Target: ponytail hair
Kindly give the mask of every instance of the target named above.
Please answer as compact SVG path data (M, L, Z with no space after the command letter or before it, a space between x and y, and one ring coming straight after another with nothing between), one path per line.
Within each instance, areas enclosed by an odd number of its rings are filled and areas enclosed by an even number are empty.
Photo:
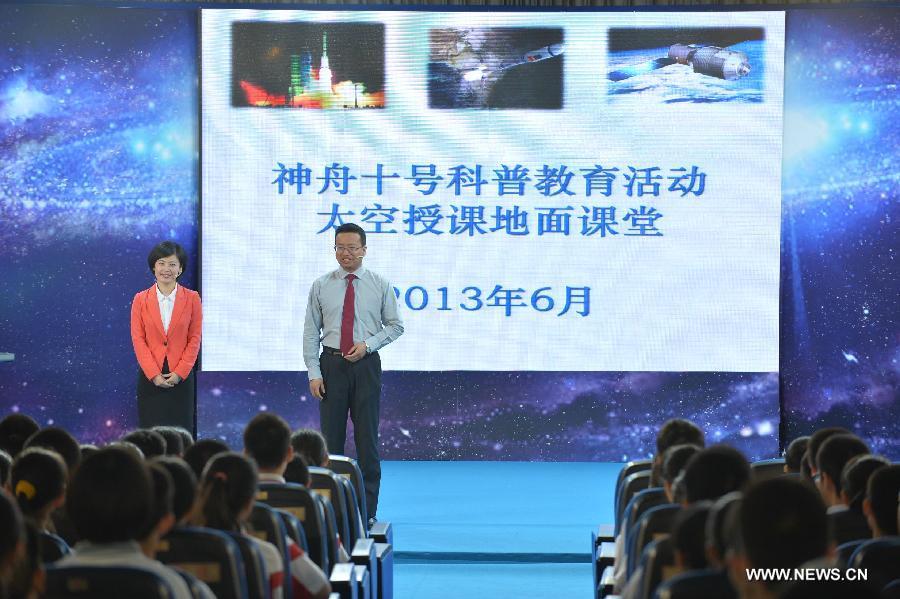
M208 463L203 473L201 488L202 508L201 513L204 526L227 531L240 532L242 524L239 519L240 514L255 497L257 490L258 476L255 464L248 458L236 452L223 452L213 457Z
M65 462L56 452L38 447L33 447L22 452L14 462L11 470L10 487L24 516L37 519L43 516L46 509L52 502L65 494L68 472Z

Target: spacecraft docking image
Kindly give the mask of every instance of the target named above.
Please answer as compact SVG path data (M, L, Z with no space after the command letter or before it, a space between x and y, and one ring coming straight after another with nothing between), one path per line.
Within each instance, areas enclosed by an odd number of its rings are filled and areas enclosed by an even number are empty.
M740 79L750 73L751 68L747 55L742 52L711 45L691 44L674 44L668 50L667 56L657 58L634 65L613 71L608 74L608 79L614 82L645 74L670 65L679 64L692 67L694 72L700 74L725 80L733 80Z

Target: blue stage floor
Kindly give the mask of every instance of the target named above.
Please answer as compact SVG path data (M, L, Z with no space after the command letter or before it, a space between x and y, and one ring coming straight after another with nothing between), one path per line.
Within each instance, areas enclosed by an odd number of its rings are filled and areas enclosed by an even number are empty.
M379 517L394 526L395 572L395 598L404 599L536 597L587 598L591 597L590 533L598 524L612 522L613 488L621 464L608 463L437 462L384 462Z

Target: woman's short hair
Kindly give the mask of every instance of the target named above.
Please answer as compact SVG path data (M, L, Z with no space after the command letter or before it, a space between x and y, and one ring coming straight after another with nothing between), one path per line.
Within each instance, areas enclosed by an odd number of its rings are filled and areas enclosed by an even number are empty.
M187 255L182 246L175 242L171 241L163 241L155 246L150 252L147 259L149 270L153 273L156 262L161 259L174 255L179 262L182 272L187 269Z

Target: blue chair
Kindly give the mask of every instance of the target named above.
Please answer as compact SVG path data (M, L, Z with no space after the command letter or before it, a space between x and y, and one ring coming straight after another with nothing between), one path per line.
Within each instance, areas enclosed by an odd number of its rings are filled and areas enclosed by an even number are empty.
M248 595L248 599L271 599L269 579L269 574L262 555L255 541L241 533L229 532L228 534L237 544L240 550L245 570ZM290 574L288 569L285 573L285 580L290 580Z
M257 500L275 508L289 512L301 523L308 545L308 554L311 560L319 566L327 575L330 571L333 560L330 546L334 543L329 541L326 526L326 515L323 500L318 495L301 485L290 483L263 483L259 486Z
M106 599L110 597L127 597L131 599L175 599L175 593L171 586L159 574L142 568L111 566L57 566L50 564L46 569L46 589L45 596L57 599Z
M171 531L160 541L156 557L161 562L188 572L208 585L218 599L245 599L248 595L248 590L244 564L240 547L228 534L218 530L199 527L179 527Z
M45 531L41 531L38 536L39 550L42 562L45 564L53 563L72 552L69 546L60 536Z
M737 599L737 594L724 571L710 570L701 570L679 574L660 584L655 593L656 599Z
M882 589L892 581L900 578L900 538L892 537L875 539L863 542L853 553L848 563L849 568L863 569L867 571L869 584L876 588Z

